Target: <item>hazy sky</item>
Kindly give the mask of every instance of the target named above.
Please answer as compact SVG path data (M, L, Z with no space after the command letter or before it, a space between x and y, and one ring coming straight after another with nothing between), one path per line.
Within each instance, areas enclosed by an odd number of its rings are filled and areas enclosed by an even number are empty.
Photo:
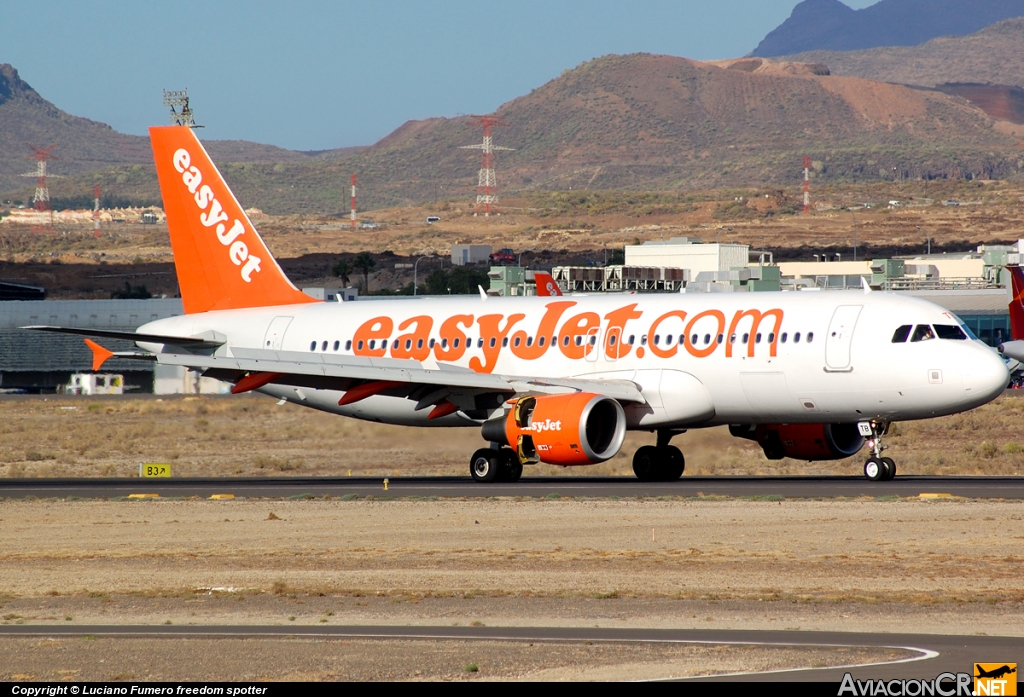
M144 134L147 126L168 122L160 90L188 88L198 123L206 125L203 138L250 140L305 150L372 144L408 119L489 112L586 60L610 53L650 52L702 59L736 58L752 50L764 35L787 18L798 0L519 0L499 3L463 0L366 0L218 1L138 2L126 0L4 0L0 63L9 62L45 98L67 112L107 123L124 133ZM873 4L877 0L845 0L855 10Z

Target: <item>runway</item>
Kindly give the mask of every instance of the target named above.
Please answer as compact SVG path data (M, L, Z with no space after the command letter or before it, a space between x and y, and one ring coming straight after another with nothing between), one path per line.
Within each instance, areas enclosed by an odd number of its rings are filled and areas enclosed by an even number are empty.
M937 494L968 498L1024 499L1024 476L900 476L890 482L871 482L862 477L837 476L833 477L803 476L756 477L750 476L684 477L675 482L645 483L629 477L524 477L519 483L478 484L468 477L391 477L385 491L382 478L351 477L201 478L162 479L104 478L0 479L0 498L117 498L140 494L156 494L160 497L202 497L229 494L241 498L286 498L312 496L407 497L471 498L502 497L699 497L704 496L794 498L918 497L922 494Z
M941 673L972 673L974 662L1012 661L1024 652L1024 638L966 635L888 634L830 632L728 630L695 630L511 627L345 626L332 627L248 626L93 625L89 626L38 625L0 625L0 636L84 636L168 638L257 637L273 638L300 637L331 639L380 638L425 640L495 640L525 642L640 642L762 645L797 647L896 647L914 650L915 657L893 662L855 667L812 668L762 673L733 674L699 679L723 681L799 681L839 683L847 671L857 680L933 679Z

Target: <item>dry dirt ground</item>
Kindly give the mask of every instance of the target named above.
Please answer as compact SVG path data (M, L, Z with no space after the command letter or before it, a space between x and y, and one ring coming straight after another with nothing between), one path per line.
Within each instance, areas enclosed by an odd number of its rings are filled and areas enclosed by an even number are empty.
M835 186L813 193L816 210L809 215L767 215L778 195L796 201L801 195L797 188L790 192L750 190L698 192L695 203L656 205L623 203L606 213L591 205L551 209L531 207L529 200L507 200L502 215L475 218L471 206L456 202L368 211L359 218L379 224L379 228L352 231L347 222L326 215L254 216L253 221L278 259L288 259L316 253L341 254L391 251L404 257L431 254L447 255L453 243L470 243L529 250L523 258L538 268L546 265L541 251L592 252L592 261L604 262L603 250L621 249L623 245L678 236L698 237L707 242L736 242L769 249L785 258L810 258L815 251L841 252L847 260L855 243L860 249L860 258L884 256L895 246L925 251L928 239L937 250L944 244L962 252L992 240L1015 240L1024 235L1024 190L1017 184L993 181L964 183L908 181L856 186ZM98 240L86 226L61 228L52 233L32 233L27 226L4 224L0 226L0 256L7 262L49 262L55 264L108 264L100 276L124 272L124 266L172 262L166 225L117 225L103 231ZM412 282L412 272L397 275L381 261L381 284L371 280L371 290L381 285ZM37 271L20 281L59 286L60 273L55 269L53 279L43 279ZM164 289L163 271L147 279L150 289L173 293L173 283ZM964 203L954 208L942 205L948 197ZM426 217L437 213L443 220L427 226ZM889 200L900 200L903 206L893 209L885 207ZM735 203L740 214L722 213ZM147 283L146 277L132 277L132 283ZM864 202L874 202L871 209L859 208ZM319 281L312 277L301 282Z
M121 624L333 626L350 624L814 629L897 632L1020 634L1024 629L1024 584L1020 572L1024 519L1019 502L945 501L533 500L497 499L431 501L373 500L100 501L8 501L0 504L0 616L5 623L74 625ZM3 639L0 679L24 675L90 678L243 676L325 678L495 677L608 678L659 677L764 666L825 665L852 661L847 654L627 645L621 651L557 645L530 653L530 646L451 641L438 643L313 640L175 641L161 658L131 659L123 640ZM268 657L258 668L216 656L238 656L240 651ZM464 670L472 661L481 669L471 675Z
M294 475L365 476L431 475L466 475L471 452L484 445L477 429L418 429L362 422L276 402L259 394L239 396L90 398L86 397L0 397L0 477L103 476L137 476L140 462L171 464L173 476ZM960 415L894 425L886 440L902 474L1019 474L1024 472L1024 438L1019 429L1024 416L1024 400L1013 390L991 404ZM861 474L863 463L862 455L835 462L768 461L755 443L731 437L725 427L691 431L673 440L685 453L688 474ZM629 433L621 453L608 462L589 467L561 468L543 465L527 467L525 475L631 475L631 457L637 446L654 442L652 433Z

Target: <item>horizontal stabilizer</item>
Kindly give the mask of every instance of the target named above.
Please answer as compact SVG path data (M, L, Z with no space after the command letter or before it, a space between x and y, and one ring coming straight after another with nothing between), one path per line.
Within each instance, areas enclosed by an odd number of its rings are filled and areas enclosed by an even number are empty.
M19 327L20 329L72 334L82 336L124 340L136 342L167 344L190 348L215 348L226 344L226 339L214 336L210 337L195 336L189 337L183 337L120 331L73 328L39 325Z

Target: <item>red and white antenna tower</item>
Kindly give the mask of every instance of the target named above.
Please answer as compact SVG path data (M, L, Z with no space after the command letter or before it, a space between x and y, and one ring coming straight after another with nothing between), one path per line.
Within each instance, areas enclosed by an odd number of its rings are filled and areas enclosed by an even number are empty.
M494 126L505 126L509 125L496 116L473 116L473 125L483 126L483 143L460 147L464 149L477 149L482 150L482 164L478 177L478 187L476 203L476 214L483 208L485 217L490 215L492 204L497 204L495 169L494 171L493 151L511 151L515 149L493 145L491 130Z
M809 156L804 156L804 172L803 195L803 214L806 215L809 213L809 173L810 163Z
M53 216L50 207L50 199L47 182L48 177L54 177L58 175L48 175L46 161L59 159L51 153L57 144L42 148L29 144L34 153L26 156L37 160L36 172L22 174L23 177L34 177L36 181L36 187L33 199L33 206L36 211L44 214L49 212L49 225L39 224L33 226L33 231L53 230Z
M100 219L99 215L100 205L100 185L94 185L94 205L92 217L93 217L94 237L99 238L100 236Z
M351 178L351 228L353 231L356 227L356 175L352 173Z

